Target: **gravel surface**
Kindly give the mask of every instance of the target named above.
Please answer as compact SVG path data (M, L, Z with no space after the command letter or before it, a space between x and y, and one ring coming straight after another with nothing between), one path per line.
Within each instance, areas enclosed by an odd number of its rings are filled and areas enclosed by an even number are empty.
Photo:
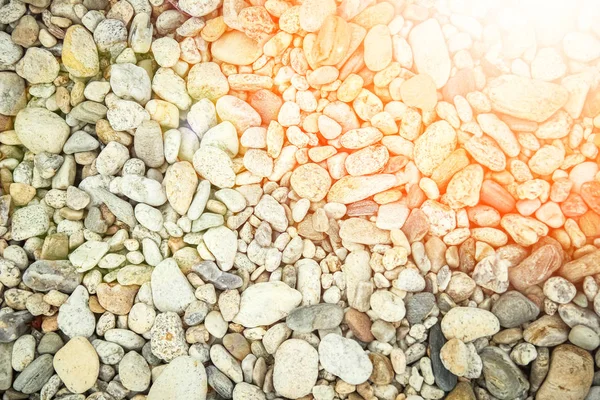
M600 400L600 132L600 5L597 1L357 0L0 0L0 392L3 400L275 400Z

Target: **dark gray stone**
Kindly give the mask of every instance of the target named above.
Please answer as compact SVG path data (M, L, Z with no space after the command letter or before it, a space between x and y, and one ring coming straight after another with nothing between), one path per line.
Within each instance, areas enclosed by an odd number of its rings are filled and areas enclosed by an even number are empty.
M457 384L457 376L453 374L444 367L440 357L440 350L446 342L446 340L441 330L440 324L438 323L432 327L429 333L429 351L436 385L441 389L447 392L451 391Z
M29 324L35 317L27 311L17 311L15 312L7 313L0 315L0 343L8 343L13 341L27 332L30 328Z
M529 389L530 385L527 378L515 363L510 359L509 355L498 347L488 346L479 353L483 363L483 375L485 379L487 389L492 395L501 400L509 400L520 398L526 394Z
M406 317L410 324L417 324L422 322L431 312L435 304L435 297L432 293L424 292L415 294L408 299L406 303Z
M208 385L216 391L222 398L227 399L231 399L233 396L233 392L234 386L230 379L224 374L212 365L206 368L207 377L208 381Z
M517 327L526 322L534 320L538 315L540 311L536 304L534 303L518 291L509 291L500 296L493 306L491 311L498 319L502 327L509 328Z
M344 316L344 312L342 308L336 304L321 303L313 305L300 307L293 310L286 319L286 323L289 328L298 333L309 333L315 330L326 329L332 329L338 327L342 321Z

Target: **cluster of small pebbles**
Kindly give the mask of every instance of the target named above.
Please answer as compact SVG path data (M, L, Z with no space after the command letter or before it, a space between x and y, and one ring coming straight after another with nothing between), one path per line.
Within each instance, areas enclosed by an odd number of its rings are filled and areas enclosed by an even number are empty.
M0 392L3 400L278 400L600 400L600 24L600 1L554 0L0 0Z

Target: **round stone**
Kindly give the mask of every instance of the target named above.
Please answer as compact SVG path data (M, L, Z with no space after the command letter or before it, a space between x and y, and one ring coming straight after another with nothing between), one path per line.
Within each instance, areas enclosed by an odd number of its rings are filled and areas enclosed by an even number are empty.
M313 202L321 201L327 194L331 185L332 181L327 170L314 163L307 163L295 169L290 179L290 183L292 188L299 196L307 199Z

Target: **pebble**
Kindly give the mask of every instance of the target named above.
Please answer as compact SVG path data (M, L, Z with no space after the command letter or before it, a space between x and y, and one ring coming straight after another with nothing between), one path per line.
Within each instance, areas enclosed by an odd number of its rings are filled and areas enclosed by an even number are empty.
M25 335L20 337L13 343L11 365L12 363L12 368L16 371L21 372L34 360L35 356L36 343L35 338L31 335Z
M403 102L410 107L415 107L425 111L432 111L437 103L436 82L426 73L421 73L403 82L400 88L400 94Z
M178 214L185 215L189 208L196 190L198 179L193 167L189 162L182 161L175 163L168 169L163 181L167 198L169 203Z
M53 360L53 356L49 354L45 354L38 357L23 370L16 378L13 383L13 388L17 391L27 394L31 394L39 391L48 380L54 374Z
M170 362L180 356L187 355L189 346L186 342L183 328L181 320L177 314L169 311L157 314L151 330L150 341L152 352L155 356L167 362Z
M569 328L556 313L553 315L544 315L529 325L527 327L523 332L523 338L528 342L538 346L555 346L565 342L568 338Z
M60 330L66 335L71 338L79 336L86 337L90 337L94 332L96 325L94 315L88 306L89 296L88 292L84 286L81 285L76 287L65 303L60 306L57 323Z
M501 295L491 308L491 312L497 317L501 326L505 328L512 328L520 326L525 323L534 320L538 315L540 311L536 304L522 294L516 291L510 291Z
M44 108L35 107L28 107L19 112L15 120L15 132L21 143L35 154L46 152L56 154L60 153L70 133L69 128L65 121L58 115Z
M317 380L318 374L319 354L310 344L303 340L297 339L288 339L279 346L275 354L273 374L273 384L275 391L280 395L292 399L296 399L310 394Z
M29 323L33 320L33 316L27 311L15 311L13 312L6 312L0 315L0 343L9 343L14 341L29 330Z
M25 88L25 84L24 80L14 73L5 71L0 73L0 90L6 94L0 101L0 112L5 115L15 115L26 106Z
M92 36L82 25L73 25L67 29L64 37L62 53L61 55L62 61L69 73L79 78L87 78L96 75L99 71L99 61L98 52Z
M600 344L600 339L594 330L584 325L576 325L571 330L568 337L570 342L577 346L589 351L595 350Z
M552 115L567 102L568 94L566 89L558 85L515 75L503 75L503 76L489 80L487 84L485 92L491 101L493 109L498 112L510 115L515 117L537 122L543 122Z
M339 326L344 316L344 312L339 306L332 304L317 304L313 305L297 308L290 313L286 319L286 324L289 328L298 333L309 333L315 330L326 330L333 329Z
M365 382L370 376L373 370L373 365L367 355L357 342L332 333L324 337L319 344L319 359L324 369L328 372L339 377L344 381L350 384L357 385Z
M205 63L199 63L193 66L190 70L187 77L187 89L191 97L195 99L201 99L206 98L212 101L215 101L227 94L229 90L229 84L226 77L221 70L218 64L211 62L207 62Z
M370 298L370 302L371 308L378 317L387 322L398 322L402 320L406 314L406 311L403 300L398 296L390 292L381 290L373 293Z
M130 63L114 64L110 70L110 85L113 92L122 99L130 100L134 100L144 106L151 98L151 82L147 72L142 68Z
M25 79L31 84L50 83L57 77L60 67L58 62L50 51L39 48L33 47L28 49L23 57L16 65L16 73L20 76Z
M176 358L167 365L156 379L151 387L147 397L148 400L165 400L175 398L183 400L203 400L206 398L207 386L207 375L201 361L189 356L181 356Z
M192 287L182 272L173 258L167 258L161 262L153 269L151 278L152 296L154 304L159 311L164 312L168 312L183 313L188 306L195 300L194 292Z
M444 121L439 121L429 126L424 133L416 140L414 149L415 163L421 172L426 175L431 175L436 167L438 167L450 154L456 146L456 133L450 124Z
M39 260L28 266L22 277L23 283L32 289L43 292L47 292L52 290L56 290L67 293L72 293L81 282L83 277L81 273L76 272L69 261L65 260L52 261L50 260Z
M240 31L231 31L224 34L212 44L211 50L214 58L235 65L249 65L256 61L260 56L262 52L262 48L253 40ZM235 48L235 52L231 50Z
M74 337L66 343L64 347L59 350L54 357L53 362L54 369L69 391L73 393L83 393L90 389L96 382L98 377L100 364L98 356L94 348L86 338L82 337Z
M489 346L482 350L480 354L483 365L483 375L489 391L495 397L504 399L517 398L526 394L530 386L527 378L514 362L512 361L506 353L497 347Z
M130 351L123 357L119 364L119 375L121 382L125 388L132 391L141 392L146 390L150 386L151 373L150 369L145 359L138 353L134 351Z
M240 324L248 328L264 325L269 325L287 316L289 312L299 305L302 299L302 295L296 290L291 288L282 282L265 282L252 285L242 292L240 304L240 310L232 322Z
M413 61L418 73L430 75L435 82L436 88L440 88L446 84L450 75L451 63L445 39L441 28L438 22L434 19L429 19L414 27L410 32L408 39L413 55Z
M364 56L365 64L369 70L376 72L382 70L388 66L392 60L392 40L389 28L385 25L380 24L372 27L368 32L364 40L365 53Z
M575 285L565 279L561 277L550 277L544 284L543 290L545 295L551 300L557 303L562 304L566 304L570 302L575 296L577 291Z
M563 399L579 399L585 397L592 383L594 366L593 360L589 353L575 346L566 344L556 347L552 352L549 369L546 379L537 393L537 397L541 399L551 399L559 396Z
M495 334L500 330L500 326L498 318L492 313L482 309L467 307L455 307L448 312L442 319L441 325L444 336L448 339L456 338L464 342L470 342L476 339L487 336L491 336Z
M235 174L233 164L227 153L217 147L207 146L206 147L202 147L195 152L193 158L193 166L200 176L208 180L212 184L220 188L230 188L234 186L235 182Z

